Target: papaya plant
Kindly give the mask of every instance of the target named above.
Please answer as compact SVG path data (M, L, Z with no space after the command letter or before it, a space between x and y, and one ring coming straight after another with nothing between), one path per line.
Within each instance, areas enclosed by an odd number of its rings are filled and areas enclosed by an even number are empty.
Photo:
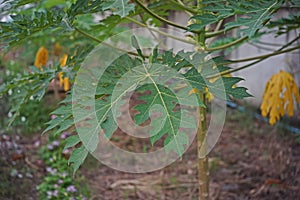
M35 1L31 0L21 1L3 1L1 8L3 14L0 35L2 48L9 50L20 45L29 46L33 42L42 38L45 43L42 48L45 53L49 36L55 38L51 43L59 42L68 48L68 52L61 56L61 61L47 62L48 56L36 54L43 57L43 62L36 61L34 66L29 66L22 75L1 85L0 92L4 97L10 90L18 102L11 108L12 122L31 99L41 100L53 80L58 79L68 92L66 97L52 113L53 117L44 131L56 135L70 128L75 134L66 139L66 148L74 148L69 160L76 172L89 153L93 153L102 141L111 139L119 126L117 118L122 114L115 107L125 105L124 95L138 94L139 103L132 108L137 113L131 116L135 124L139 126L149 121L148 135L152 145L161 140L166 152L173 153L181 157L190 141L189 132L195 129L198 145L199 199L209 199L209 182L206 110L208 103L206 96L213 96L222 100L241 99L251 96L246 88L236 85L244 79L229 74L249 67L274 56L297 50L300 46L294 44L300 37L299 35L286 44L271 53L235 60L228 60L219 52L229 51L247 42L259 43L262 37L271 32L280 35L299 29L300 5L298 0L262 0L256 1L216 0L156 0L152 1L134 0L69 0L65 1L53 0ZM264 117L270 114L270 123L274 124L287 108L289 116L293 114L294 96L299 103L299 92L291 74L282 75L285 88L289 91L282 99L273 101L272 93L278 96L282 93L283 83L276 92L274 79L267 87L262 108ZM181 50L177 52L163 42L160 37L167 38L194 46L192 51ZM153 44L146 36L127 35L133 25L142 28L159 41ZM180 24L170 20L168 16L173 12L182 13L186 16L186 23ZM283 7L289 7L294 10L285 18L275 19L274 15ZM232 64L245 62L254 61L238 68L230 68ZM198 117L187 115L188 110L194 108ZM168 31L172 28L181 33L183 37ZM96 63L91 55L98 55ZM289 101L289 107L284 106L285 101ZM280 108L275 106L280 101Z

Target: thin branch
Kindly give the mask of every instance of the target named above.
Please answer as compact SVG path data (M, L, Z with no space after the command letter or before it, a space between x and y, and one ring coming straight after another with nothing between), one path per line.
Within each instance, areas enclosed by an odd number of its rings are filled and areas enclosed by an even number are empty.
M209 32L205 33L205 37L208 38L215 37L216 36L224 33L225 35L225 31L226 32L233 29L240 28L238 27L231 27L227 29L217 30L219 31Z
M274 43L270 43L262 41L261 41L256 42L263 45L273 46L280 47L284 45L282 44Z
M223 19L219 21L216 26L214 32L215 32L219 31L222 25L224 20ZM211 46L210 45L213 41L217 39L217 37L215 37L211 39L207 44L207 46Z
M209 32L205 33L206 38L208 38L216 36L226 32L228 30L223 29L222 30L211 32Z
M194 14L188 11L185 11L191 18ZM184 4L181 0L177 0L178 3L182 5L184 5Z
M221 46L209 48L205 48L206 51L213 51L220 50L230 47L246 40L247 38L248 40L248 36L247 36L240 38L234 41Z
M300 48L300 46L295 46L295 47L287 49L282 51L282 49L277 50L272 53L268 54L266 54L258 56L243 59L235 60L230 60L230 63L232 63L244 62L260 59L266 58L277 55L288 52L295 50Z
M150 27L148 27L145 23L145 21L142 15L140 13L139 15L140 17L143 22L146 26L147 29L153 37L155 41L159 42L157 43L161 45L163 49L167 51L168 49L168 47L163 43L162 39L158 39L160 38L156 36L154 32L156 31L151 30ZM132 18L127 19L129 20Z
M289 52L295 50L300 49L300 45L298 46L281 51L276 51L272 53L263 55L261 56L257 56L256 59L258 59L258 58L260 59L251 63L234 69L225 71L225 72L218 74L208 75L208 77L205 77L209 79L214 78L228 74L245 69L246 68L253 66L253 65L258 63L270 57L281 54ZM244 60L249 61L249 58L248 60L244 59Z
M267 58L263 58L263 59L258 60L249 64L245 65L241 67L226 71L226 72L220 74L220 76L222 76L233 73L234 72L239 71L252 66L266 59ZM215 76L217 75L213 76L215 78L218 76ZM212 77L207 77L210 78Z
M174 0L168 0L173 4L174 4L183 9L186 11L187 11L195 15L196 13L197 15L197 10L195 10L190 7L186 6L179 0L178 2Z
M148 26L147 25L140 22L135 19L134 19L130 17L125 17L125 18L138 25L142 27L144 27L150 30L158 33L164 36L180 41L186 43L195 45L197 43L194 41L188 40L181 38L175 36L159 30Z
M75 30L88 38L95 41L99 43L101 43L114 49L130 54L130 55L139 56L137 53L128 51L124 49L122 49L107 43L93 36L88 33L87 33L80 29L76 27L75 26ZM145 55L146 58L150 57L146 55Z
M284 51L282 51L282 50L291 45L300 38L300 35L299 35L296 37L295 38L272 53L259 56L251 57L243 59L235 60L229 60L229 62L225 63L219 63L222 64L229 64L241 62L245 62L259 59L264 58L270 57L274 55L276 55L287 52L292 51L296 49L298 49L296 48L300 46L296 46L292 48L288 49Z
M179 24L177 24L166 19L156 14L149 9L145 6L138 0L134 0L140 7L153 17L169 25L180 29L185 30L186 30L187 32L188 28ZM191 32L193 32L192 30Z
M220 30L221 27L223 23L224 19L220 20L216 26L215 31L214 29L215 32Z
M300 38L300 33L299 35L289 42L281 47L282 48L280 48L276 51L280 51L285 48L289 46L295 42Z
M91 39L99 43L102 43L103 41L91 35L76 27L74 29L78 32L90 39Z
M276 51L274 49L263 46L257 44L252 42L248 42L248 44L257 48L260 49L273 52Z

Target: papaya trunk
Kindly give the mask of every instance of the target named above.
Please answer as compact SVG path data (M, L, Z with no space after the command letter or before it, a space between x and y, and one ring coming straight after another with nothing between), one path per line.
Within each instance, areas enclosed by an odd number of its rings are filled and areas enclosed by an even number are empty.
M197 138L198 164L198 174L199 194L199 200L208 200L209 198L209 172L208 159L206 149L206 108L200 107L199 108L200 116L200 120L198 126ZM205 98L203 93L201 93L201 98L203 102L205 102Z

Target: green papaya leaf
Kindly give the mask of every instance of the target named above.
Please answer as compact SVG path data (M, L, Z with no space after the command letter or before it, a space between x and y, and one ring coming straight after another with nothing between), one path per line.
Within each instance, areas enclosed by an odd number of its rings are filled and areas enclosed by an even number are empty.
M88 150L82 145L81 147L77 148L72 152L70 157L68 161L68 164L74 163L73 164L72 166L74 170L74 175L75 173L79 168L82 163L83 163L86 158L88 154Z

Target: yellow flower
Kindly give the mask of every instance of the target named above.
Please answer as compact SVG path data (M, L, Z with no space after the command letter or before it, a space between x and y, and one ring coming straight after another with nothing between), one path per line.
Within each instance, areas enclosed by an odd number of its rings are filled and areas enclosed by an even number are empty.
M63 81L64 87L64 91L68 91L70 88L70 82L68 77L65 77Z
M70 88L70 82L68 77L63 77L63 72L59 72L58 75L60 88L61 87L63 86L64 87L64 91L68 91ZM68 55L66 54L64 54L60 60L59 62L61 66L61 67L65 67L66 63L67 63Z
M41 46L36 54L36 56L34 64L37 68L42 69L43 66L46 66L48 59L48 50L44 47L42 45L42 48Z
M59 72L58 74L59 82L59 86L62 87L63 85L63 72Z
M299 89L293 77L290 73L284 71L280 71L279 73L273 75L267 83L265 89L263 96L263 100L261 106L261 112L264 117L269 116L269 124L273 125L281 119L279 118L285 115L283 114L287 114L290 116L294 116L294 101L300 102L300 98Z
M59 62L62 68L63 67L65 66L67 62L68 56L67 54L64 54L61 58Z

